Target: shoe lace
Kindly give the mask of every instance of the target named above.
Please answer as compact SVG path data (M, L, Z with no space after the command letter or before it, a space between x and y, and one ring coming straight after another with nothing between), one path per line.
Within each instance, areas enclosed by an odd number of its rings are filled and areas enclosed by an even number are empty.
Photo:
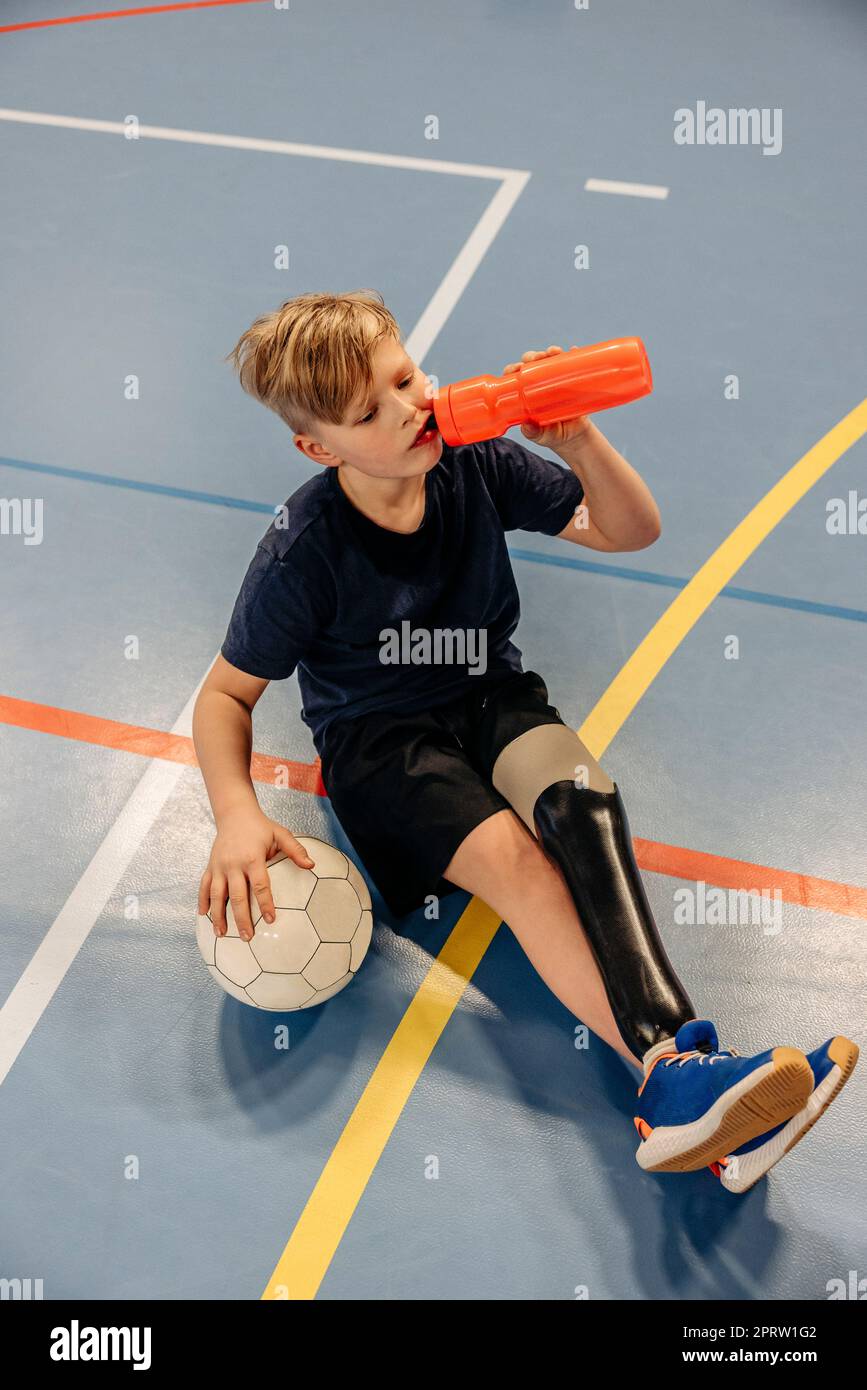
M676 1063L680 1068L688 1061L698 1058L700 1065L706 1061L710 1064L727 1056L741 1056L742 1054L733 1047L720 1049L709 1055L696 1049L673 1057L665 1061L666 1067Z

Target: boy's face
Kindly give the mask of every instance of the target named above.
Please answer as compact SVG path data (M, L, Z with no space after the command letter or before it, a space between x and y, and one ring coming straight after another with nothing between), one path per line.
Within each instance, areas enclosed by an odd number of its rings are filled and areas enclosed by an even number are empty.
M432 415L431 399L424 388L432 386L427 377L408 356L404 348L394 338L386 338L377 345L371 361L373 384L368 397L356 399L339 426L323 423L318 427L316 439L305 435L295 435L295 442L309 457L327 466L347 464L370 476L386 478L408 478L428 471L440 460L443 439L437 431L429 442L413 447L419 430Z

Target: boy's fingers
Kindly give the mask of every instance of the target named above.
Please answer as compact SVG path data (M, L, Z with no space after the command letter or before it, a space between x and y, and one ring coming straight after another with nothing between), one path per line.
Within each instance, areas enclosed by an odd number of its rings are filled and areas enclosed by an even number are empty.
M553 345L544 351L529 350L522 354L522 362L533 360L554 353L558 353L563 351L562 347L557 345ZM503 374L513 371L517 371L520 363L510 362L503 368Z
M210 880L211 876L210 871L206 871L200 882L197 907L200 915L205 915L208 910L210 891Z
M250 880L251 886L265 920L272 923L275 915L269 876L265 866L265 859L256 861L252 868Z
M229 895L235 921L242 939L249 940L253 933L250 915L248 884L245 875L239 869L229 875Z
M211 917L215 932L219 935L225 935L227 929L225 915L226 884L224 880L218 878L211 882L210 901Z
M311 868L315 862L309 855L304 847L298 843L287 829L281 827L275 832L275 836L281 849L290 858L302 868Z

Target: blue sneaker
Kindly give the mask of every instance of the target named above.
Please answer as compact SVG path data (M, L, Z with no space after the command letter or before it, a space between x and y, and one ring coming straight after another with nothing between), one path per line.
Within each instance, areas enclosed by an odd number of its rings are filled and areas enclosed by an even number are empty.
M714 1024L707 1020L692 1020L680 1026L675 1038L661 1041L643 1055L644 1079L638 1093L640 1100L634 1122L641 1140L635 1159L645 1171L694 1171L722 1158L779 1122L788 1120L805 1105L813 1088L813 1073L803 1052L783 1045L746 1059L733 1048L720 1049Z
M858 1045L839 1034L806 1055L813 1075L813 1089L805 1106L791 1117L745 1143L709 1166L726 1190L739 1194L747 1191L803 1138L839 1092L853 1071L859 1055Z

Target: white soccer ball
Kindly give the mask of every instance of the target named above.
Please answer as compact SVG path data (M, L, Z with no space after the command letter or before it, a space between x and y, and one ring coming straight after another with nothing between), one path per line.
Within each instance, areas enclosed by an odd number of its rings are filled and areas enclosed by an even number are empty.
M197 917L196 937L199 949L212 976L226 992L242 1002L271 1011L290 1011L312 1007L334 996L354 978L368 950L372 934L372 903L368 888L356 865L335 847L314 837L295 837L314 862L313 869L302 868L282 852L267 861L276 919L268 924L251 889L249 900L254 933L250 942L241 939L230 901L226 905L226 936L216 936L210 914Z

